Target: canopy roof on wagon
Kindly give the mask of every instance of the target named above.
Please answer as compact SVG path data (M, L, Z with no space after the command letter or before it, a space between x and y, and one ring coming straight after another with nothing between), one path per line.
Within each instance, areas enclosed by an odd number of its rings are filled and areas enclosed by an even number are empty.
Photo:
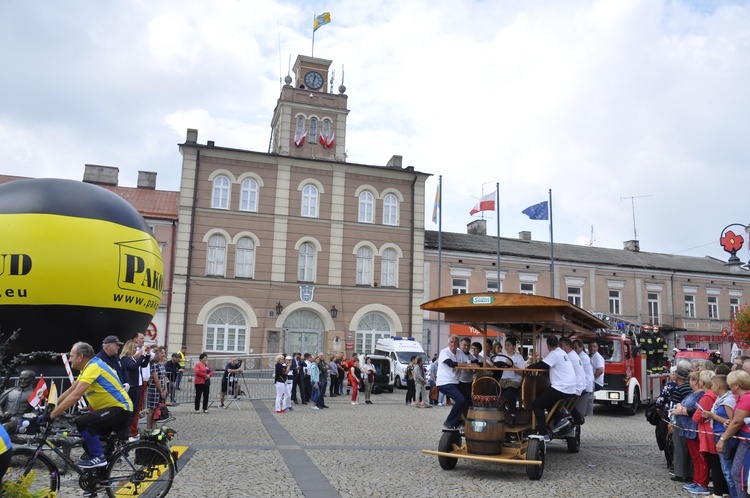
M481 293L459 294L437 298L421 305L421 309L443 313L445 322L470 324L482 330L492 327L521 333L550 331L565 335L580 334L592 334L598 329L606 329L610 327L607 323L588 312L564 300L542 296L516 293L502 293Z

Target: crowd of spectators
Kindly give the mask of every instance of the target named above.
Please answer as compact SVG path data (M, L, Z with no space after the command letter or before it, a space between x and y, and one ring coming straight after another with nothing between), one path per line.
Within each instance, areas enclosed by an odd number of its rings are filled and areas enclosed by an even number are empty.
M657 422L656 433L660 448L664 449L672 480L683 483L684 490L690 494L716 497L747 498L750 467L750 387L750 357L740 356L731 365L723 364L717 365L710 360L682 360L670 369L670 379L656 401L657 413L662 413Z

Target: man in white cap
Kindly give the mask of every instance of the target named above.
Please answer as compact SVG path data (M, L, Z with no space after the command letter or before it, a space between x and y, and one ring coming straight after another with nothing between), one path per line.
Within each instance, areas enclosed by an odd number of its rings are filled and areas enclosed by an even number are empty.
M112 368L118 376L126 391L129 389L129 384L126 383L127 376L126 378L124 371L119 355L120 348L123 344L116 335L109 335L103 341L102 348L95 357L100 359Z

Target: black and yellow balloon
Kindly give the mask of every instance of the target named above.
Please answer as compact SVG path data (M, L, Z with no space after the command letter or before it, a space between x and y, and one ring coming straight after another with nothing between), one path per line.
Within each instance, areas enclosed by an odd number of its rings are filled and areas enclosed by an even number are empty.
M114 334L124 340L147 328L161 301L164 275L161 253L148 225L136 209L121 197L99 186L70 180L52 179L16 180L0 186L0 331L7 335L14 330L21 328L20 339L10 349L16 352L40 350L65 352L76 341L83 340L98 348L105 336Z

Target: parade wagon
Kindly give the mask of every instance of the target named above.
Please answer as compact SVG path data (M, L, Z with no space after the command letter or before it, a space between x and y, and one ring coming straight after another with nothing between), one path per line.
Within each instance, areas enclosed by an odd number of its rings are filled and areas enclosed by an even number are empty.
M511 369L523 374L520 392L520 400L514 426L508 424L505 402L498 382L492 376L494 372L506 370L490 364L488 353L482 365L460 365L455 368L474 370L476 374L472 386L472 405L467 414L463 431L444 430L436 450L423 449L423 453L437 456L440 466L445 470L455 469L458 459L475 460L525 466L529 478L535 481L542 478L546 455L546 441L537 432L537 422L531 408L535 397L550 385L547 370L529 369ZM423 304L421 309L443 313L444 322L470 325L480 331L485 339L503 334L517 337L529 353L529 364L540 360L542 337L552 334L557 336L594 335L596 330L609 327L606 323L584 310L566 301L542 296L511 293L482 293L478 294L461 294L442 297ZM577 453L580 448L581 426L575 425L564 434L550 433L550 438L565 438L569 453ZM547 424L563 408L571 412L578 400L577 396L558 401L547 414Z

